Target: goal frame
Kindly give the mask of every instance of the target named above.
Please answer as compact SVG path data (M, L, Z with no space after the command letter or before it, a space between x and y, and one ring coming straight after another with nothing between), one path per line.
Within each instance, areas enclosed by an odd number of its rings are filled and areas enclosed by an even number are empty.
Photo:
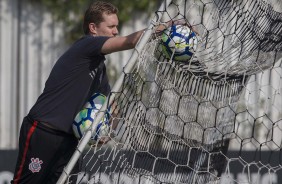
M159 13L154 16L149 25L140 38L135 48L134 49L132 54L124 68L124 69L120 76L115 83L111 91L114 92L110 94L107 98L105 102L97 114L95 120L79 142L77 147L70 160L64 169L60 177L57 182L57 184L61 184L65 183L72 170L80 157L84 149L88 143L93 133L101 119L103 118L105 113L107 109L107 103L111 104L113 101L115 97L115 93L116 92L120 91L123 81L125 77L125 73L129 73L133 68L134 67L140 53L150 38L153 32L155 25L154 23L159 21L162 18L164 10L168 7L172 0L163 0L163 1L159 8L158 12Z

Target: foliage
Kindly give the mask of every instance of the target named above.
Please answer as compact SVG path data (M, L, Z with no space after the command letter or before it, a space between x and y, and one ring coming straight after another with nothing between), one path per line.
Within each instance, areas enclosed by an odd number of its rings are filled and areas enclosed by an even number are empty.
M66 41L72 42L78 38L83 34L82 27L84 12L88 6L94 0L28 0L33 3L37 3L43 5L46 9L52 13L53 17L56 21L62 21L65 26L65 31ZM119 11L120 28L127 21L129 20L132 15L136 12L143 12L149 15L154 11L159 3L159 0L104 0L110 2L118 7Z

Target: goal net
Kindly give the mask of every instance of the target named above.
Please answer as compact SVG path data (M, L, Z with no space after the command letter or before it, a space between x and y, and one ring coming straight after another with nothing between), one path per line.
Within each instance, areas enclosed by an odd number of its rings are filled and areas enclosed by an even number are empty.
M281 183L282 165L281 154L282 138L282 5L281 0L178 0L176 1L164 1L160 9L156 13L147 32L141 39L139 46L134 53L130 70L125 67L121 77L113 89L104 110L110 108L111 122L110 140L107 144L87 146L88 136L84 136L70 163L65 169L59 181L69 183L71 178L77 178L77 183L177 183L201 184L214 183ZM197 34L198 44L190 60L181 62L167 57L162 48L161 34L155 32L158 25L180 21L185 21ZM79 173L71 172L73 165L78 161L82 169ZM97 118L101 117L103 113L103 108L100 113Z

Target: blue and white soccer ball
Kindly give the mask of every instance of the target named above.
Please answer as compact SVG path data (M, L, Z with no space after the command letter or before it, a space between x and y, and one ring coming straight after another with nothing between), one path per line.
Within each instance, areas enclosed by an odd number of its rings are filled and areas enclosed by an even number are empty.
M106 97L102 94L98 93L93 94L91 97L84 106L82 110L77 114L73 122L73 126L72 126L74 133L75 136L79 139L81 139L84 134L89 128L91 126L95 119L95 117L99 110L105 102L106 101ZM109 111L107 111L104 116L98 124L96 128L95 132L92 136L89 142L90 145L96 144L97 140L108 135L110 131L110 126L109 122L110 116L108 112Z
M196 33L191 30L188 26L184 25L172 25L172 26L165 30L162 35L162 50L167 58L170 59L172 56L172 60L179 61L186 61L190 59L193 55L195 53L197 46L197 42L198 44Z

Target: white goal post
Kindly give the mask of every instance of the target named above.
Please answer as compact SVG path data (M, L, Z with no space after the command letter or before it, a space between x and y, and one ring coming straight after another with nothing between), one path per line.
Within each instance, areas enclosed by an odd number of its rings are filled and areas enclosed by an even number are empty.
M91 127L91 131L90 129L88 130L80 141L76 150L71 158L70 162L68 163L58 181L57 184L63 184L66 180L67 178L70 174L74 166L78 160L89 141L97 125L101 120L104 116L108 103L105 103L101 108L96 117L96 118ZM115 83L112 89L113 92L117 92L119 91L121 87L126 73L129 73L133 68L135 64L138 57L138 53L140 53L145 45L148 41L152 35L155 24L162 16L162 13L158 13L154 18L150 24L141 37L134 50L129 60L124 69L125 73L124 73L123 72ZM168 5L170 4L171 0L164 0L159 8L159 12L164 12ZM113 101L115 97L113 93L112 95L108 97L106 101L108 101L110 105Z

